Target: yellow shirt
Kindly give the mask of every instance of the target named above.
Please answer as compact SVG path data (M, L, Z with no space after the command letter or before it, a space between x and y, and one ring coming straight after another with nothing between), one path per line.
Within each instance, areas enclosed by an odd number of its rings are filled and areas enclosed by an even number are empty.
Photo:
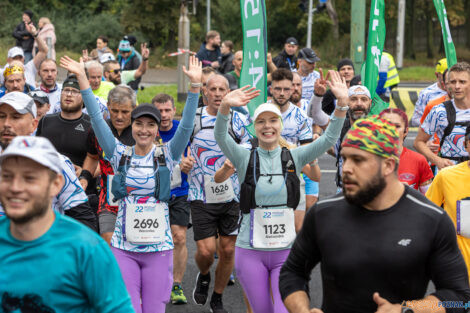
M450 167L445 168L438 173L426 193L426 197L439 206L443 205L444 209L450 217L454 223L455 228L456 226L456 207L457 201L465 198L470 197L470 170L469 163L466 161ZM466 238L457 234L457 241L461 252L463 256L468 269L470 269L470 238Z
M107 101L108 95L111 89L112 89L116 86L113 83L105 81L101 81L100 86L98 89L92 91L94 95L99 97L103 99L106 103Z

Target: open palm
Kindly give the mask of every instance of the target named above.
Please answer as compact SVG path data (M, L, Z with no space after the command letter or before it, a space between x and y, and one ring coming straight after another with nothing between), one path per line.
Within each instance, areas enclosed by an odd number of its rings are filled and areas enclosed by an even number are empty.
M189 63L188 68L187 70L185 66L183 66L183 72L187 75L191 82L192 83L200 83L202 79L202 64L198 59L198 58L194 56L190 56L189 59Z
M223 101L227 103L231 106L234 107L238 107L247 105L252 99L256 97L260 94L260 90L256 90L256 88L255 87L251 87L248 85L242 88L238 89L235 90L229 93L225 96Z

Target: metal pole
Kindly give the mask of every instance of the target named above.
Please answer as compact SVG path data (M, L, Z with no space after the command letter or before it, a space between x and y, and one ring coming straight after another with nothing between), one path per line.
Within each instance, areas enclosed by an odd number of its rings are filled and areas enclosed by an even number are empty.
M180 10L180 14L178 34L178 48L182 49L189 50L190 32L190 22L187 15L188 13L187 3L184 1L182 1ZM186 101L188 90L188 86L189 82L187 78L184 74L182 70L183 65L188 65L188 53L178 55L178 71L177 94L177 99L180 103Z
M207 20L206 24L207 26L207 31L208 33L211 29L211 0L207 0L206 16Z
M365 22L366 0L352 0L351 5L351 28L350 51L350 55L355 67L356 75L360 73L362 64L364 59L365 45Z
M404 38L405 20L405 16L406 0L399 0L398 7L398 17L397 38L397 68L400 69L403 67L404 43L405 43Z
M307 42L306 47L311 48L311 37L312 33L313 15L313 0L309 0L308 12L308 16L307 35Z

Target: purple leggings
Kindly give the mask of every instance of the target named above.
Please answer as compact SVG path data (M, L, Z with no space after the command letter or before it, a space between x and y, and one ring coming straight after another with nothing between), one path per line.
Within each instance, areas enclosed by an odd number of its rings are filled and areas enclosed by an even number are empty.
M169 301L173 279L173 250L158 252L131 252L112 247L111 248L119 266L127 289L130 295L132 303L136 313L164 313L166 304Z
M247 249L236 247L235 254L235 268L236 274L243 288L254 313L288 313L282 301L279 290L279 276L281 268L288 256L290 249L275 251L264 251Z

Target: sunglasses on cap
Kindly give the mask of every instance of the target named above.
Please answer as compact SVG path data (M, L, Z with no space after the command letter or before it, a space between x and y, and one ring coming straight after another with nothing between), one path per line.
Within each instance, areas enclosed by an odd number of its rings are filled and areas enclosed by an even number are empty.
M34 90L29 92L29 96L34 97L45 97L47 98L48 96L44 91L40 90Z

